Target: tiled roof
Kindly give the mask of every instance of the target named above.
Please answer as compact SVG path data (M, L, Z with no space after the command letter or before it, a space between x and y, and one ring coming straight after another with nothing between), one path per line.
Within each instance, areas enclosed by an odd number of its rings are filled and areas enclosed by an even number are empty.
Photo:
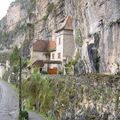
M38 40L34 43L33 44L33 51L44 52L48 52L56 50L56 42L51 40L47 41L49 40Z
M73 30L73 28L72 24L73 20L71 16L67 16L66 21L65 19L65 24L64 29L71 30Z
M43 60L37 60L31 64L33 65L31 66L36 67L43 67L44 65Z
M71 30L72 32L73 28L73 24L72 26L73 18L71 16L67 16L61 27L62 28L60 28L55 32L58 32L62 30Z
M44 52L48 52L48 41L46 40L38 40L34 43L33 44L33 51Z
M46 64L62 64L62 62L60 61L47 60L37 60L31 64L33 65L31 66L36 67L43 67L45 63Z

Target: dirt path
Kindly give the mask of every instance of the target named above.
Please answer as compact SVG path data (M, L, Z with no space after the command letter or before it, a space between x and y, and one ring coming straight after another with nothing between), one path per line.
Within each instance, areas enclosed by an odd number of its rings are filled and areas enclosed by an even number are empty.
M0 120L17 120L18 112L18 100L17 96L15 92L8 83L5 82L0 80ZM29 117L30 115L30 120L45 120L43 119L37 114L36 113L30 112L29 115L30 113Z

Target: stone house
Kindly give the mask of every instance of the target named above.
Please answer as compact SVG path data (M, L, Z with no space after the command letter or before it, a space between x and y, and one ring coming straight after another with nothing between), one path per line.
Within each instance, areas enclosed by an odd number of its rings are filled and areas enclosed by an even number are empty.
M56 40L38 40L34 43L33 44L31 50L31 56L32 66L35 67L39 67L41 71L42 70L47 71L49 73L53 73L57 74L59 70L60 71L64 69L64 65L66 64L68 60L74 57L75 51L75 44L73 36L72 19L72 17L70 16L68 16L63 23L61 27L57 30L56 30L54 38Z
M62 62L58 61L51 61L50 58L50 54L54 51L56 50L56 42L52 40L38 40L34 42L31 49L31 59L30 59L32 63L32 67L36 67L40 68L40 71L44 71L49 72L53 70L55 69L50 69L50 64L59 64ZM57 69L55 73L57 74Z
M50 59L53 60L61 61L62 63L62 65L51 65L51 67L56 67L61 70L63 70L64 65L66 64L68 60L74 57L75 51L75 44L73 34L72 19L72 17L71 16L67 16L60 29L59 27L58 31L57 29L55 33L56 35L55 34L56 40L56 51L52 52L50 56Z

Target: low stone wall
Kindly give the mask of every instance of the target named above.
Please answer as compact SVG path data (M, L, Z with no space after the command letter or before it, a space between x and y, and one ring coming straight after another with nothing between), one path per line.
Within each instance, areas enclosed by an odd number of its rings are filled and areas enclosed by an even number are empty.
M58 84L58 89L56 90L58 95L58 96L55 100L53 107L53 108L51 111L52 115L58 120L119 120L120 118L120 76L118 75L113 76L101 75L92 74L90 75L82 75L78 77L67 76L61 77L63 78L59 77L56 79L60 79L64 80L62 84Z

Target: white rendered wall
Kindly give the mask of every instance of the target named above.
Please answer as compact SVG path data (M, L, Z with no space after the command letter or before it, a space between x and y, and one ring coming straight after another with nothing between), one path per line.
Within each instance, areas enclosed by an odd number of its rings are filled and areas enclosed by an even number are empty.
M56 36L55 41L56 39L56 51L52 52L50 56L50 60L61 61L63 61L63 39L64 35L63 37L63 31L62 31L56 34ZM53 64L51 64L50 66L51 68L58 67L56 68L61 67L61 65ZM60 58L58 58L58 54L60 53ZM54 60L52 57L54 53ZM60 45L59 42L59 38L60 40Z
M4 74L5 70L4 66L1 66L0 64L0 79L2 79L3 75Z

